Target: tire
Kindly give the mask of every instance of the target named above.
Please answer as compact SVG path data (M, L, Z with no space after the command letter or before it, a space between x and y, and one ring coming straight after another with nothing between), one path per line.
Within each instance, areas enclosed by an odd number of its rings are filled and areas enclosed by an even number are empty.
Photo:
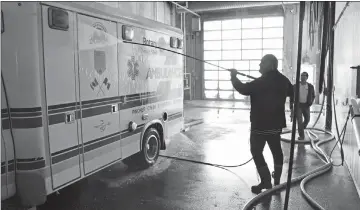
M151 128L147 129L143 137L142 142L142 147L140 152L129 157L123 160L123 163L127 165L128 167L133 168L139 168L144 169L149 167L155 164L159 156L161 144L160 140L160 136L158 132L155 128Z

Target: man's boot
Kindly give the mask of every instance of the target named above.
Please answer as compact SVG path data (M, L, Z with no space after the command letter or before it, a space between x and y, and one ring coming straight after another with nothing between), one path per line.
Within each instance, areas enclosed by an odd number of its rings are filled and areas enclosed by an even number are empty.
M261 182L259 185L253 186L251 187L251 191L256 194L260 194L263 189L270 189L272 188L271 177L270 172L267 166L265 166L257 169L260 176Z
M279 185L282 172L282 170L283 166L281 165L275 165L274 168L274 173L273 171L272 176L274 179L274 185Z

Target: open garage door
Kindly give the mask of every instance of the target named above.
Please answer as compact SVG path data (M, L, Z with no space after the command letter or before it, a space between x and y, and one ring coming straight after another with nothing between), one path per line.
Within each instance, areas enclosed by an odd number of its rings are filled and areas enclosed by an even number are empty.
M279 59L279 70L282 71L283 47L283 32L284 18L280 16L276 17L264 17L237 19L210 21L204 21L204 60L227 69L234 68L246 74L256 77L260 77L259 68L260 60L264 54L273 54ZM233 89L230 79L230 75L228 71L208 64L204 64L204 93L205 99L240 100L246 99ZM243 82L249 82L247 77L238 78Z

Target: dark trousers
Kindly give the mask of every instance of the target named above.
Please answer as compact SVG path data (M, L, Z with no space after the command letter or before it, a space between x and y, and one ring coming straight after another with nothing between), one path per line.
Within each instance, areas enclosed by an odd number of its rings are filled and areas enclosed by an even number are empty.
M300 103L299 105L299 109L297 115L298 129L299 135L300 137L304 137L304 129L308 127L307 126L310 120L310 107L306 104Z
M274 165L282 166L283 164L283 154L281 146L281 138L280 133L276 134L267 135L254 133L255 132L251 132L250 139L251 154L252 154L255 164L258 169L263 167L267 167L267 164L264 158L263 154L263 150L265 146L266 141L267 142L273 156Z

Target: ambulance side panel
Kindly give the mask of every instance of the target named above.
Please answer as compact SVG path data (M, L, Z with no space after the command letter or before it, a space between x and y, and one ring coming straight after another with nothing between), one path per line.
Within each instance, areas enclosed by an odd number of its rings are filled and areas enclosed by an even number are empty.
M1 4L3 13L5 30L1 35L2 42L1 53L2 58L1 69L5 83L11 115L12 129L14 137L16 155L14 158L13 149L13 145L10 133L10 121L8 117L2 118L2 125L8 172L7 176L8 192L8 197L14 195L15 191L20 196L22 205L31 205L35 203L40 203L45 201L47 192L47 186L46 182L50 176L47 164L49 167L48 156L48 150L45 145L47 144L44 132L44 120L43 116L44 112L44 93L41 87L44 80L41 74L42 68L41 15L40 5L33 2L2 2ZM16 185L15 182L15 167L16 167ZM16 166L14 164L16 158Z
M88 16L78 14L77 17L79 34L78 35L79 46L78 46L81 109L82 138L85 175L111 163L120 160L122 156L122 152L120 144L120 133L118 104L120 100L118 88L118 72L117 61L118 57L117 52L117 23Z
M16 192L15 174L15 170L14 151L13 144L10 132L10 130L6 130L2 129L2 151L0 152L5 152L4 157L5 155L5 170L6 174L7 175L3 176L3 159L2 160L2 174L1 179L3 185L3 177L6 181L7 194L7 198L14 196ZM5 198L2 195L2 199ZM2 153L2 158L3 158L3 154Z
M7 198L8 197L7 184L7 167L6 154L4 140L3 134L3 130L1 130L1 196L2 200Z
M119 91L121 96L124 96L120 107L121 117L121 130L127 129L128 125L132 121L139 125L138 129L125 136L121 140L124 158L141 150L141 140L146 128L154 122L159 122L163 127L163 133L165 138L179 132L182 125L182 107L183 101L182 80L183 76L182 63L182 57L176 54L164 50L160 50L150 46L144 46L128 43L121 43L119 46L119 64L120 76ZM170 47L170 35L165 34L133 26L135 35L132 42L149 45L153 45L175 51L181 51ZM122 26L120 24L118 33L120 34ZM165 112L168 119L163 118Z
M16 193L14 168L15 166L14 159L13 144L10 133L9 129L4 130L2 126L1 131L1 200L6 199L12 196ZM1 117L4 122L9 120L9 118L5 95L4 88L3 84L1 84Z
M47 6L42 6L43 21L44 59L45 72L46 92L48 119L49 126L48 131L51 159L52 189L58 188L81 177L79 139L79 132L78 125L80 122L80 117L79 113L80 109L76 89L77 82L76 79L77 60L76 41L76 30L75 13L68 11L69 26L68 30L60 30L49 27L49 19L52 16L48 14L54 9Z
M121 147L122 151L123 158L126 158L140 151L140 144L141 134L143 131L146 121L142 120L140 115L132 114L135 113L140 113L135 110L140 110L144 109L142 106L141 93L146 92L146 89L136 89L136 87L142 84L139 80L135 79L140 75L139 65L136 61L132 53L132 45L124 43L122 37L122 30L123 24L118 23L118 41L119 39L118 47L119 59L118 57L119 80L119 94L121 97L121 101L119 106L120 114ZM130 122L134 122L138 125L137 129L132 132L128 131L129 125Z

